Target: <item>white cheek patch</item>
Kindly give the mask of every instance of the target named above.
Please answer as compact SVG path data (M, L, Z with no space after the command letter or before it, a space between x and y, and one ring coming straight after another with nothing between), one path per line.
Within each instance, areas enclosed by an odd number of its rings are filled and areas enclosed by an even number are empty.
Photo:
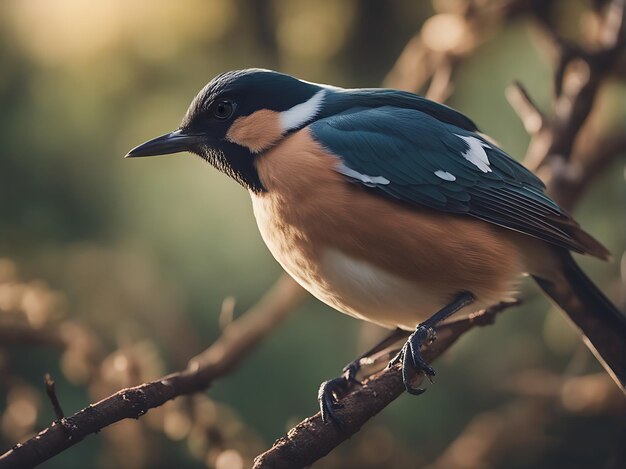
M456 176L446 171L440 170L438 170L434 172L435 175L440 178L447 181L454 181L456 180Z
M326 90L322 89L312 96L310 99L303 103L296 105L289 109L280 113L279 116L281 128L283 133L298 127L315 117L319 111L323 102Z
M469 148L463 155L464 158L476 166L480 170L485 173L493 171L490 167L490 162L484 148L491 148L488 144L475 137L455 134L455 135L463 140L468 144Z
M348 167L344 164L340 163L337 168L338 172L353 179L359 180L367 186L372 187L379 185L386 185L390 183L389 180L381 176L372 176L363 174L356 171Z

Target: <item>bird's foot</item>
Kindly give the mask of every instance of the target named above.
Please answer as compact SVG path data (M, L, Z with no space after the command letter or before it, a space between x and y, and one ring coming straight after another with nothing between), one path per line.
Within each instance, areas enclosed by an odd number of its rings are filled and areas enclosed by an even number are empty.
M362 384L356 377L357 373L361 368L361 360L360 358L353 361L348 364L342 369L342 373L341 377L342 377L350 383L357 384Z
M344 406L338 401L348 393L354 384L360 384L360 381L356 379L356 375L360 368L360 359L357 359L347 365L343 368L341 376L324 382L320 385L318 393L318 401L320 408L322 421L325 423L331 421L341 429L345 426L341 417L337 414L337 410Z
M400 351L389 363L388 368L398 363L402 363L402 377L405 388L408 393L415 395L419 395L426 391L424 388L414 387L411 383L411 378L414 373L423 372L432 384L432 377L436 374L433 368L425 362L420 352L420 346L423 344L428 344L432 342L436 339L436 335L435 330L431 327L419 325L416 329L409 337Z

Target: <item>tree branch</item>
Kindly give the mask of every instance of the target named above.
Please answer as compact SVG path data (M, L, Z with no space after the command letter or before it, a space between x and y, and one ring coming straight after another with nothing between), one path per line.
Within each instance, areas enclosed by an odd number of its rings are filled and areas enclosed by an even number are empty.
M53 409L58 420L62 420L64 418L64 414L56 393L55 386L55 382L50 373L45 373L44 378L44 384L46 389L46 393L53 407Z
M399 364L375 374L341 400L342 408L337 411L345 424L342 430L331 423L324 424L319 413L302 421L288 432L286 436L276 441L272 448L256 458L254 469L294 469L308 466L327 454L333 449L360 430L363 424L376 415L405 391L400 364ZM474 327L492 324L495 320L496 315L511 306L516 305L520 302L503 302L488 309L437 327L437 341L423 348L423 357L429 363L442 354L456 342L458 338Z
M422 29L409 41L384 79L383 86L417 92L423 91L429 99L444 101L452 91L452 73L462 58L469 56L482 44L494 35L494 32L507 23L528 13L539 3L551 0L505 0L498 2L490 2L478 8L473 1L469 0L451 12L446 10L446 4L442 2L441 10L427 21Z
M560 186L571 176L566 169L571 169L566 163L570 160L577 137L592 110L600 86L624 56L626 31L626 0L612 0L603 18L605 32L593 48L584 48L560 36L549 15L549 7L547 3L535 9L533 15L552 51L555 69L554 80L555 100L553 106L553 115L543 126L540 131L534 133L525 158L525 164L552 185L549 192L559 201ZM526 127L527 115L518 106L514 107Z
M534 135L538 133L545 125L545 118L542 112L533 101L527 91L520 82L516 81L506 89L506 96L510 104L514 109L520 118L524 126L527 133Z
M0 457L0 468L19 467L34 467L79 442L88 435L98 432L107 426L124 419L131 418L137 419L151 409L179 396L193 393L206 389L215 380L227 374L268 334L306 297L304 290L284 274L258 304L240 318L228 325L216 342L202 353L190 361L187 369L135 387L124 389L68 417L63 418L24 443L17 445Z
M559 202L563 207L571 209L584 194L588 187L596 180L597 176L610 166L619 156L626 156L626 136L625 129L621 128L613 133L596 138L592 138L585 142L581 143L575 151L569 164L569 169L566 173L568 177L560 179L558 192Z

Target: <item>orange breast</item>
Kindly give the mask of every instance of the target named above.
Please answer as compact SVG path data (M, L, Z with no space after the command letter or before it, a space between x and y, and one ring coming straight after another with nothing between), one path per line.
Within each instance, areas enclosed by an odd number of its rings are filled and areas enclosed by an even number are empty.
M287 272L318 298L343 312L387 326L411 328L446 304L460 291L471 291L479 301L469 309L475 310L500 300L511 293L522 270L519 253L515 243L503 229L475 219L407 206L371 193L348 181L334 169L339 161L313 140L305 128L289 137L257 160L257 167L261 180L268 191L262 194L252 194L254 211L262 236L272 253Z

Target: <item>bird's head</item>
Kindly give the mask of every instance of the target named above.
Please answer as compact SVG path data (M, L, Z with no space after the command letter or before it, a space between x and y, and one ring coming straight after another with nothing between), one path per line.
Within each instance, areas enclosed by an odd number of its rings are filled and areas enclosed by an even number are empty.
M137 146L128 153L125 157L138 157L162 155L188 151L199 155L249 189L256 192L264 190L254 163L256 157L277 143L287 135L304 127L320 116L326 93L332 92L331 88L303 81L282 73L259 69L249 69L224 73L216 77L201 90L191 103L178 129Z

